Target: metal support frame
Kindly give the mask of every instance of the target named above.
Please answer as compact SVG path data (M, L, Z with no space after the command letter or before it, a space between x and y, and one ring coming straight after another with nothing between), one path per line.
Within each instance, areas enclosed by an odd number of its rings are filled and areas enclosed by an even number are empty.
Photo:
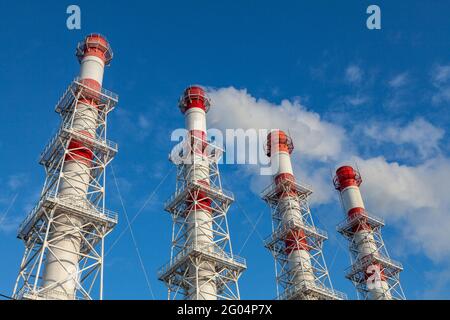
M213 144L203 141L196 137L192 137L193 141L187 141L172 153L170 158L177 166L176 192L165 204L165 210L170 213L173 221L171 256L170 262L163 266L158 273L159 280L165 282L168 288L168 299L199 299L202 295L202 289L198 284L199 271L204 270L213 271L209 281L214 281L217 289L216 299L227 300L240 299L238 280L241 274L246 268L246 260L233 254L227 220L227 212L234 199L233 194L222 189L218 163L223 151ZM192 241L192 223L188 223L188 217L197 214L197 206L188 205L190 199L195 199L199 202L205 199L212 201L209 207L212 221L212 239L211 244L207 246L197 243L197 235L193 235L196 240ZM204 148L203 160L207 160L209 167L209 184L205 184L200 181L193 182L186 179L192 170L202 170L197 158L189 156L192 150L197 150L198 146ZM202 225L195 225L194 231L202 233ZM184 159L181 163L175 159ZM206 226L210 232L210 226Z
M312 190L308 187L290 180L286 180L277 184L273 183L266 188L262 193L262 199L268 204L271 209L272 221L272 234L265 241L265 247L270 250L275 260L275 269L278 295L276 299L283 300L342 300L346 299L345 294L334 290L329 275L327 267L322 251L323 241L327 239L327 233L315 227L312 217L308 201L308 197L312 194ZM298 242L306 241L309 251L314 278L314 283L309 282L295 283L294 279L297 272L303 272L304 268L301 261L299 267L293 270L289 267L290 261L285 241L288 236L294 236ZM287 196L298 203L300 210L298 219L292 219L288 221L284 221L283 217L285 208L280 208L280 199ZM304 234L303 239L297 239L299 234ZM295 232L299 230L304 231L300 233ZM296 209L290 206L289 210Z
M77 78L70 85L57 104L55 109L62 119L60 129L47 145L41 155L39 163L45 167L46 177L39 201L19 227L18 237L24 241L25 250L13 294L14 299L54 299L60 294L62 299L67 299L66 294L53 289L62 283L56 282L44 288L43 283L44 263L54 249L64 250L53 243L63 236L72 236L81 239L80 252L70 252L79 256L77 272L68 272L68 277L61 282L75 279L77 286L77 294L69 299L86 299L103 298L103 263L104 239L112 230L117 223L118 214L105 209L105 169L119 149L116 144L106 139L108 113L113 110L118 100L117 95L104 89L97 91L84 85ZM88 146L94 155L88 169L84 165L79 165L80 173L88 173L90 178L87 184L87 195L60 196L58 192L60 184L65 178L62 170L67 157L77 149L69 149L69 144L72 138ZM73 121L77 112L77 106L80 99L95 100L98 117L95 128L96 136L90 137L73 129ZM64 224L65 234L55 234L55 228ZM70 160L80 163L75 156Z
M374 265L380 266L379 274L383 274L385 280L388 284L388 289L384 294L389 295L394 300L406 300L400 281L400 273L403 269L402 264L391 259L383 240L381 229L384 225L384 219L369 214L365 212L352 218L348 218L342 222L337 227L337 231L343 235L349 242L349 246L351 257L351 266L346 271L346 278L350 279L357 290L359 297L365 300L369 300L370 294L368 287L369 283L366 277L366 272L369 266ZM376 246L376 251L363 257L359 252L354 230L362 223L366 225L370 226L372 235Z

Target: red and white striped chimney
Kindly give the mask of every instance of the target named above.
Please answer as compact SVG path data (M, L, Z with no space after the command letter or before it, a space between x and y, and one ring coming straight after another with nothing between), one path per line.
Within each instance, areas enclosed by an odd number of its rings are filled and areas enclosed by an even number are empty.
M288 225L290 221L294 221L300 225L305 225L301 214L300 205L296 197L295 184L295 175L294 177L290 156L293 150L293 144L290 137L284 132L280 130L273 130L268 134L267 141L267 154L271 160L271 167L273 171L273 179L276 186L291 184L290 192L280 192L278 206L282 216L283 224ZM314 283L314 271L312 267L308 243L303 230L298 229L296 230L291 230L285 240L286 250L289 259L290 273L294 275L294 284L299 285L303 284Z
M210 105L210 101L202 87L198 86L191 86L186 88L179 104L180 109L185 116L185 123L188 134L188 140L191 148L188 160L186 176L187 183L193 183L202 184L206 186L210 185L210 162L205 149L207 144L206 121L206 113L209 109ZM187 200L187 204L189 236L188 246L192 246L200 249L203 251L214 251L213 226L213 220L211 216L211 200L203 191L197 191ZM188 292L187 299L198 300L213 300L217 299L217 288L214 276L215 271L213 263L198 270L198 285L191 288L192 292ZM193 267L191 273L195 272Z
M358 253L358 259L363 259L368 256L374 254L378 254L378 247L374 237L373 231L371 227L367 222L365 206L361 195L359 186L361 185L362 181L360 173L350 166L343 166L336 170L335 185L336 189L340 192L340 196L343 208L349 222L357 217L360 222L353 227L354 238L352 241L357 249ZM389 288L389 284L387 282L381 266L377 265L370 265L365 273L366 281L373 275L375 270L379 270L377 285L368 286L371 300L391 299Z
M98 103L95 92L99 92L102 87L104 68L112 59L111 49L106 39L98 34L91 34L78 44L77 55L81 65L79 77L79 82L88 88L94 91L87 96L80 98L73 115L73 129L78 132L91 138L96 138L98 111L97 107ZM75 217L68 218L63 212L56 212L55 216L56 226L52 235L54 248L47 258L44 275L44 286L48 287L54 283L61 283L53 291L56 299L75 299L77 283L76 275L79 267L78 262L81 242L80 235L76 232L70 232L71 225L77 226L81 225L81 221ZM69 143L65 157L62 173L62 177L58 193L58 197L80 202L87 201L87 195L91 178L90 172L94 155L92 149L88 144L72 139ZM65 280L72 276L71 280Z

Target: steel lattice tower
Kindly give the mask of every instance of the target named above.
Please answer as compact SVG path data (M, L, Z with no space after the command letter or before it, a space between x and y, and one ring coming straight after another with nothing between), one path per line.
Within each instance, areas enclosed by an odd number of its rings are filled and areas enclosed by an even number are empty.
M267 137L267 154L270 158L273 172L273 183L262 192L262 199L270 206L272 214L272 234L265 241L265 245L272 253L276 262L276 275L278 299L283 300L337 300L346 299L345 295L333 289L322 251L323 241L327 239L327 234L315 227L307 198L312 194L311 188L296 183L292 168L290 155L293 150L293 144L291 138L282 131L274 129Z
M198 86L192 86L187 88L180 100L179 106L185 117L187 132L187 136L182 145L172 151L170 159L177 167L177 175L176 192L166 203L165 210L170 213L173 221L171 259L169 263L161 268L158 275L160 280L166 283L168 290L168 299L174 299L182 298L192 300L240 299L238 284L238 280L241 274L246 268L245 260L233 254L227 220L227 212L234 199L233 194L222 189L218 163L223 151L208 141L206 131L206 114L210 106L210 101L203 89Z
M107 117L118 101L117 95L102 88L104 68L112 60L112 51L106 39L98 34L91 34L78 44L76 54L81 65L80 75L69 86L56 106L56 111L61 117L61 126L42 152L39 163L45 167L46 177L39 201L20 226L17 236L25 242L25 251L13 293L14 299L90 299L103 297L103 269L104 239L117 223L117 214L105 209L105 170L117 151L117 144L107 140Z
M336 171L336 175L333 181L336 189L340 192L341 203L347 217L346 220L338 225L337 230L345 237L349 240L349 245L352 261L352 266L347 269L346 277L352 281L356 288L360 297L367 300L404 300L405 298L400 282L399 275L403 268L401 264L389 258L389 255L382 238L381 229L384 225L384 220L367 213L361 195L359 187L362 182L360 173L351 166L342 166Z

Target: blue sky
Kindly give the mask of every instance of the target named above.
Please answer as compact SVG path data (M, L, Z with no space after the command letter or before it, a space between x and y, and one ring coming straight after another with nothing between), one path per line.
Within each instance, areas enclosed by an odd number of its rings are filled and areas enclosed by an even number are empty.
M215 101L208 126L221 128L276 126L293 131L297 149L293 156L298 179L312 185L317 194L312 207L316 223L330 234L324 252L335 288L355 298L355 289L342 273L349 264L346 242L335 231L335 225L344 218L329 178L329 172L342 162L353 161L361 165L364 181L363 190L368 210L384 217L388 223L383 231L391 256L403 262L402 284L408 299L450 298L450 248L446 231L450 225L448 191L450 187L449 129L450 67L448 32L450 4L446 1L377 1L382 13L382 30L369 31L365 26L368 1L281 1L275 5L268 1L169 1L152 3L132 0L125 2L77 1L82 13L82 30L70 31L65 27L67 2L37 1L1 2L0 107L3 123L0 128L0 251L4 258L0 268L0 293L11 293L24 247L15 236L16 227L36 201L44 180L44 171L37 163L37 156L60 124L53 106L80 69L74 54L76 43L91 31L107 35L116 56L105 74L104 87L120 94L120 104L110 118L109 138L119 143L120 151L113 164L128 214L132 217L140 211L133 228L155 298L165 299L167 290L156 278L156 270L169 259L170 218L163 210L163 202L174 191L175 171L166 158L171 148L170 133L185 124L175 102L188 84L197 83L208 86ZM261 242L270 232L270 212L257 195L265 186L252 168L224 164L221 169L226 189L234 191L237 202L230 210L229 220L234 251L248 259L248 269L239 282L243 299L273 298L275 294L273 259ZM124 233L106 258L105 299L147 299L151 297L129 233ZM107 189L109 208L120 212L120 223L107 240L107 250L117 239L126 225L117 190L110 174ZM155 196L139 211L163 178L165 179Z

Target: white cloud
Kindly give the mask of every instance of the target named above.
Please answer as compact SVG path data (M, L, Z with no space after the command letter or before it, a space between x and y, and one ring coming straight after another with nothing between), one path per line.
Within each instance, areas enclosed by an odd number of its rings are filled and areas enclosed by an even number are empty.
M353 106L360 106L370 101L369 97L363 95L357 94L356 95L348 96L345 97L345 102Z
M432 102L435 104L440 104L444 102L450 102L450 86L445 87L439 88L439 91L435 94L434 94L432 98Z
M27 183L27 176L24 174L15 174L8 177L7 186L13 191L15 191Z
M141 129L149 129L151 124L148 118L145 116L141 114L138 117L138 124Z
M341 163L357 163L361 169L364 181L362 188L367 208L375 214L384 216L388 224L397 228L401 237L400 243L405 244L405 250L420 249L430 258L439 261L450 257L450 246L448 235L450 228L450 198L447 193L450 188L450 159L442 157L426 160L421 164L414 166L401 165L395 162L389 162L383 157L364 159L358 156L358 151L351 149L343 127L323 120L318 114L309 110L298 101L283 100L279 105L265 100L252 97L247 91L231 87L209 90L214 103L208 116L210 126L221 129L232 128L276 128L289 130L297 150L292 155L297 179L313 186L315 193L315 203L330 203L336 200L330 180L330 169ZM422 119L417 119L403 128L375 128L371 135L384 141L395 141L399 144L404 143L411 143L424 153L428 152L426 144L430 144L432 149L438 149L438 143L445 132ZM251 172L253 176L251 183L252 190L257 194L264 188L267 178L261 178L253 168Z
M361 171L364 180L362 188L367 207L376 210L375 214L383 216L394 223L408 242L405 243L405 250L412 250L411 248L421 248L426 255L437 262L450 257L450 246L448 240L448 230L450 230L450 198L447 193L450 188L450 158L438 158L429 160L418 166L411 166L401 165L395 162L389 163L382 156L368 160L356 159Z
M357 83L361 81L363 76L363 72L361 68L359 66L355 65L350 65L346 68L345 73L345 77L348 82L353 83Z
M409 81L409 77L408 73L405 72L403 73L398 74L388 81L388 85L392 88L399 88L405 86Z
M433 68L431 76L433 85L436 89L436 92L432 96L432 102L435 104L440 104L446 102L450 102L450 65L438 65Z
M425 276L427 285L421 293L421 299L448 299L447 288L450 284L450 268L444 268L439 270L434 270L425 272Z
M298 100L294 101L284 100L278 105L262 99L257 99L247 93L245 89L239 90L233 87L215 89L209 91L214 104L208 116L210 127L215 127L220 129L235 128L250 129L248 128L265 129L278 128L287 131L289 131L295 142L297 152L303 157L308 157L312 159L323 161L330 159L336 159L342 151L342 147L345 137L344 129L329 122L322 120L319 114L307 110Z
M141 113L139 114L135 114L123 108L119 108L114 116L117 117L117 123L119 130L123 132L122 136L123 135L129 136L139 142L143 142L148 137L151 132L153 124L147 116Z
M450 78L450 65L439 65L435 67L433 71L432 78L434 82L439 83L447 82Z
M346 105L357 107L365 104L369 104L373 100L369 93L368 94L368 90L373 84L373 82L376 76L376 72L369 70L365 72L362 68L355 64L351 64L345 69L344 76L344 81L352 85L350 87L352 92L348 94L342 96L338 99L338 103L342 103Z
M321 119L318 113L307 110L298 100L292 101L284 100L279 104L275 104L263 99L257 99L250 95L245 89L239 90L233 87L212 89L209 93L213 101L213 105L208 115L209 127L221 129L240 128L245 130L250 128L263 129L271 129L276 128L288 131L294 141L295 149L292 156L294 169L297 173L297 179L315 186L313 199L315 203L325 203L333 197L333 190L329 187L329 169L322 171L320 167L336 161L342 157L343 148L346 144L345 132L343 128ZM251 185L255 193L261 192L267 180L259 177L259 168L253 166L246 168L253 173Z
M416 97L412 95L411 85L412 81L411 77L408 72L404 72L395 75L387 81L387 89L386 95L382 104L389 109L394 110L399 110L408 106L408 104L415 103Z
M420 155L423 159L428 157L439 150L439 142L444 136L445 132L443 129L439 128L422 118L418 118L402 127L392 123L374 124L367 126L364 131L367 136L379 142L388 142L397 145L402 145L409 144L416 148Z

